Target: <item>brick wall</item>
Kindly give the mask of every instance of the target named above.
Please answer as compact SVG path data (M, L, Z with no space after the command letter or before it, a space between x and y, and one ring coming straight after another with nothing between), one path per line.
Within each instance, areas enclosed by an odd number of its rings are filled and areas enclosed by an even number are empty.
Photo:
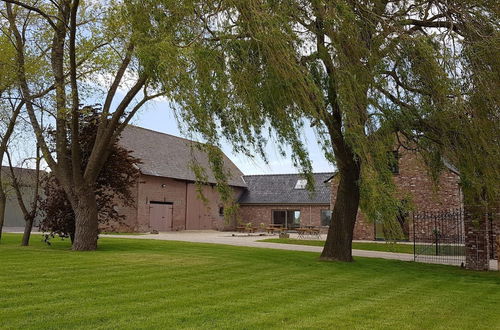
M207 199L207 203L203 202L198 196L195 184L189 183L187 186L187 219L186 227L181 229L192 230L226 230L233 227L235 221L228 220L219 214L219 208L223 205L218 192L214 186L203 186L203 196ZM236 200L242 192L242 188L234 188L234 194Z
M117 211L125 216L125 220L120 223L112 223L107 226L101 226L101 230L124 232L146 232L150 231L149 219L150 213L150 201L172 203L172 226L171 230L175 231L182 230L205 230L210 229L221 230L228 226L223 217L219 215L219 207L223 205L218 193L213 186L203 186L203 192L209 203L205 203L198 198L195 184L191 182L169 178L160 177L145 175L141 175L134 189L134 193L135 199L132 207L125 207L119 204ZM235 198L241 194L241 188L235 188Z
M106 224L100 224L99 229L104 232L134 232L139 231L137 228L137 218L138 196L138 190L139 182L136 182L132 188L132 202L131 206L126 206L120 201L115 201L116 205L116 210L119 214L124 216L123 220L119 222L109 222Z
M375 225L367 220L365 216L362 212L358 212L357 218L353 234L353 239L356 240L375 240Z
M438 186L437 188L428 174L423 161L417 153L405 150L400 150L399 169L399 173L394 175L394 181L400 198L405 198L409 197L416 212L427 211L441 211L455 209L463 207L461 192L459 186L459 179L458 175L448 169L444 170L440 177ZM359 240L371 240L375 239L375 228L374 224L368 221L361 211L359 211L354 232L354 239ZM338 183L335 177L332 181L332 193L331 195L332 207L335 201ZM412 226L410 224L410 240L414 239L413 238ZM411 217L407 220L411 221Z
M439 178L439 185L436 187L427 171L426 167L420 155L414 152L404 150L400 150L399 173L394 175L394 182L401 196L410 195L416 211L436 211L462 208L462 197L459 185L459 176L449 169L445 169L441 174Z

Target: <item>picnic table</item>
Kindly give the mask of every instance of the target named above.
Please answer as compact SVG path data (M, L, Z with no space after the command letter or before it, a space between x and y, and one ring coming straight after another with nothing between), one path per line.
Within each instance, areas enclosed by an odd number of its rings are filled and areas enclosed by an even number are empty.
M298 236L299 239L305 239L307 235L308 236L313 237L319 239L321 239L320 230L320 228L315 226L306 226L297 228L296 229Z
M271 224L267 227L266 228L266 232L268 233L272 233L277 232L281 233L284 229L281 224Z

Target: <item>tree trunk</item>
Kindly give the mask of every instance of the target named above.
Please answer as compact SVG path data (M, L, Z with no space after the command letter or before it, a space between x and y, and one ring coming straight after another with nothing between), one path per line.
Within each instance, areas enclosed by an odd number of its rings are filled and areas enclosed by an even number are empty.
M324 248L321 255L321 259L326 260L332 260L349 262L353 261L352 256L352 245L353 233L359 205L360 195L359 181L360 175L360 170L358 164L354 164L351 168L345 169L339 168L339 176L340 178L335 202L332 213L332 222L330 226Z
M78 192L76 193L77 199L73 207L75 215L75 235L72 248L76 251L87 251L96 250L97 246L98 228L98 216L95 192L91 189L87 188L80 188Z
M25 220L25 226L21 245L24 246L28 246L30 238L34 220L34 216L31 214L27 216Z
M2 237L2 233L4 222L5 216L6 200L6 196L2 189L2 187L0 187L0 242Z

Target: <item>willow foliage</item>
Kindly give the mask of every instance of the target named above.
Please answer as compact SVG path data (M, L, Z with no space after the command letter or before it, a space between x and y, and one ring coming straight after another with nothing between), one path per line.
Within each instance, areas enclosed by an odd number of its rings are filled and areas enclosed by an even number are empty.
M422 151L431 171L436 173L443 168L443 156L460 169L465 189L487 191L491 199L498 194L498 57L498 8L490 2L427 1L345 0L332 1L310 0L247 0L189 1L147 0L129 8L131 12L140 11L137 36L142 42L142 61L150 63L158 82L165 85L181 119L188 131L200 133L211 144L217 146L223 138L232 143L235 151L250 155L258 153L265 159L264 147L269 139L277 140L282 152L289 146L294 164L309 180L312 188L311 165L302 134L306 122L313 126L325 155L342 173L351 163L345 161L345 150L351 151L355 162L360 168L361 205L371 219L394 219L401 206L395 196L395 189L387 162L387 153L400 144ZM170 28L180 32L174 35L167 33ZM486 26L486 36L479 32Z

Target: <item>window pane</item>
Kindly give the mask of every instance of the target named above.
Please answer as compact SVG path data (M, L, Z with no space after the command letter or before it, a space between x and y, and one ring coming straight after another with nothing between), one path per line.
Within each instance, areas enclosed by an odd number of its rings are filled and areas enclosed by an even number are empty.
M286 212L284 211L273 211L273 224L279 224L284 226L285 224L285 220Z
M295 228L300 226L300 211L294 210L291 210L287 211L287 224L288 228Z
M329 226L331 223L332 211L330 210L321 210L321 226Z
M307 184L307 180L303 179L300 179L296 182L295 189L305 189Z

